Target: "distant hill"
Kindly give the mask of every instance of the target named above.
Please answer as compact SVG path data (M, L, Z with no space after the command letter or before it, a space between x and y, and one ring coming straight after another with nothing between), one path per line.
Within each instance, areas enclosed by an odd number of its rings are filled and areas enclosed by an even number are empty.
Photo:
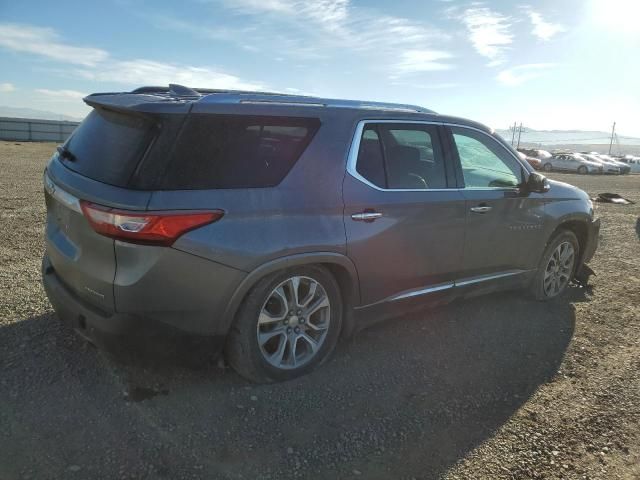
M47 111L28 108L12 107L0 105L0 117L28 118L32 119L49 120L81 121L82 118L59 114Z
M608 144L610 140L610 132L573 130L537 130L525 128L522 133L520 142L525 144L552 145L569 145ZM635 137L618 135L617 137L619 145L640 145L640 138ZM506 140L511 141L512 133L510 130L500 129L495 130ZM614 139L614 146L617 144Z

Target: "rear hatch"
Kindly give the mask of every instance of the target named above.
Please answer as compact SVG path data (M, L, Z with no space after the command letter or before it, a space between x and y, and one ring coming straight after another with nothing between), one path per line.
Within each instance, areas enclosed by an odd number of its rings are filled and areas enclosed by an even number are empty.
M128 109L118 105L102 105L92 102L96 108L89 114L64 145L52 157L45 172L45 198L47 207L46 250L52 267L62 283L84 301L102 310L115 311L113 285L116 269L116 259L113 239L96 233L83 214L81 204L83 200L100 205L128 210L146 210L151 193L147 191L130 188L138 167L158 136L160 121L151 114ZM183 105L178 110L186 110L187 106ZM108 101L116 98L107 97Z
M319 118L308 117L304 106L298 116L273 115L270 106L245 104L242 115L222 105L213 113L198 110L198 97L174 96L143 91L133 93L95 94L84 99L94 109L52 158L45 173L47 212L46 244L51 265L62 282L80 298L103 310L128 312L139 308L139 296L132 284L144 284L141 279L164 252L131 247L130 243L161 245L158 240L141 239L139 225L162 225L162 234L178 238L184 230L196 238L199 231L203 238L195 242L182 238L173 249L202 256L237 269L252 268L237 252L238 231L254 231L251 222L256 216L256 205L269 212L280 212L284 201L281 192L272 188L284 179L306 149L320 126ZM199 226L215 222L224 213L227 228L213 231ZM112 235L109 222L118 222L118 233ZM213 241L218 241L217 249L208 248ZM101 227L95 224L108 217ZM340 209L339 226L344 221Z

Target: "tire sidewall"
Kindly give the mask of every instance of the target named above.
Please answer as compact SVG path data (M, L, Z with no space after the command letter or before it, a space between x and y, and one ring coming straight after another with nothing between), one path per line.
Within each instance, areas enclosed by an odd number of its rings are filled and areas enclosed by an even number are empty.
M307 374L320 364L326 361L336 346L342 325L342 300L338 284L332 275L323 267L313 265L296 267L277 272L258 282L248 295L239 313L237 321L242 323L239 330L244 337L243 342L246 346L245 353L249 356L246 360L250 362L252 369L267 381L286 381ZM257 340L256 329L258 317L267 297L280 283L293 276L303 276L311 278L319 283L324 289L329 299L331 307L331 318L328 332L320 349L313 359L300 368L289 370L279 369L269 364L262 354Z
M578 169L578 173L584 175L588 173L588 171L587 167L583 166L580 166Z
M543 301L549 301L557 299L563 296L566 292L569 284L575 273L581 253L579 243L574 233L568 230L562 230L555 235L548 243L545 249L538 266L538 270L534 278L534 282L532 286L533 293L536 299ZM544 291L544 276L549 259L552 254L559 245L566 241L570 242L574 249L575 258L572 275L564 289L557 295L549 298Z

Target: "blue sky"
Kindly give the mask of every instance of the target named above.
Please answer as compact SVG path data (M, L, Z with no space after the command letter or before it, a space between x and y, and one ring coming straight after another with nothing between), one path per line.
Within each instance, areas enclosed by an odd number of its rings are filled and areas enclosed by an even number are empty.
M419 1L297 0L198 0L166 1L122 0L41 2L0 0L0 105L34 108L82 117L88 110L80 98L95 91L125 91L140 85L178 83L196 87L255 89L326 96L421 104L440 112L472 118L499 129L519 120L531 128L607 130L615 119L621 134L640 136L640 0L495 1L491 2L428 0Z

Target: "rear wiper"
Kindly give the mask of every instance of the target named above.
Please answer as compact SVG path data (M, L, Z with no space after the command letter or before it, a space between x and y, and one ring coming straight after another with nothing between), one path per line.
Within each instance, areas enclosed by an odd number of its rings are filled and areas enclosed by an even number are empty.
M76 161L76 158L74 154L69 151L66 147L62 145L57 145L56 149L60 157L68 159L70 161Z

